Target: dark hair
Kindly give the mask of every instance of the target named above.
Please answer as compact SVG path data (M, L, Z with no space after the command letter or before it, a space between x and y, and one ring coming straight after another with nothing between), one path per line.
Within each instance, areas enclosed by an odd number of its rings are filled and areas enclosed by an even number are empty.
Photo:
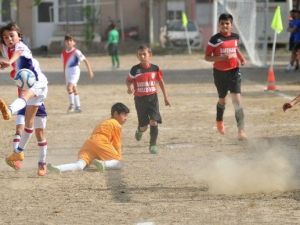
M221 21L226 21L230 20L232 24L233 20L233 16L231 14L227 13L222 13L219 17L219 21L218 19L219 23Z
M15 31L17 32L19 37L22 39L23 33L22 35L21 30L17 24L13 22L9 23L0 29L1 42L4 44L5 44L3 39L3 35L4 31Z
M114 112L117 112L118 114L125 113L126 113L126 114L130 112L129 108L125 105L124 104L119 102L120 103L116 103L112 106L111 110L111 114L113 117Z
M140 45L137 50L139 51L142 50L148 50L149 53L153 53L152 52L151 48L144 44L142 45Z
M64 38L65 41L71 41L71 40L75 41L74 37L72 35L68 34L66 34Z
M115 29L116 28L116 24L115 23L111 23L110 25L110 29Z

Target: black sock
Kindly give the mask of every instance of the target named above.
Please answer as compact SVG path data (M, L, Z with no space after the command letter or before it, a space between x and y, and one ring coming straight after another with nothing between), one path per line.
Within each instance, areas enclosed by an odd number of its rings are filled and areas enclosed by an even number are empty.
M218 102L216 108L217 112L216 121L223 121L223 116L225 109L225 105L223 105L219 103Z
M237 126L239 129L243 129L244 127L244 115L243 108L238 108L240 109L235 110L235 117L237 122Z
M156 143L158 135L158 126L150 126L150 146L155 145L156 145Z

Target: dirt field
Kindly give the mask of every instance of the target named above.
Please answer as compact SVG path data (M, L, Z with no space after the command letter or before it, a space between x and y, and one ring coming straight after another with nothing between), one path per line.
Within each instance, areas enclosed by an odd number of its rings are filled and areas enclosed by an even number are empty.
M165 107L160 94L160 104L163 122L159 129L159 155L148 154L148 132L139 143L135 141L134 134L137 124L137 120L132 96L127 95L124 80L131 65L136 63L135 56L122 56L122 69L111 71L109 57L90 57L96 75L94 80L88 80L84 68L79 85L83 112L79 114L67 114L67 97L60 65L55 58L41 58L40 63L49 80L49 95L46 103L49 115L47 127L48 153L48 162L55 164L74 162L77 158L77 152L98 121L109 117L111 105L116 102L123 102L131 108L131 114L123 129L123 147L125 167L120 171L95 172L93 168L80 172L58 174L49 174L45 177L37 177L36 172L38 153L35 138L31 140L25 153L24 169L16 172L3 163L5 156L11 152L11 143L14 132L14 120L6 122L1 119L0 145L0 224L45 224L49 225L66 224L103 224L107 225L130 224L227 225L258 225L262 224L275 225L300 224L300 115L298 106L283 114L281 105L299 93L300 72L285 73L282 65L276 65L275 70L279 92L273 93L262 91L266 84L267 73L265 68L246 67L242 69L243 77L243 102L246 118L246 129L249 139L245 142L238 141L233 108L229 98L225 114L226 135L222 137L214 130L215 108L217 98L216 91L212 81L211 65L202 61L200 56L163 56L155 57L153 62L159 64L165 73L165 79L172 107ZM0 96L10 103L15 97L15 87L4 72L1 71Z

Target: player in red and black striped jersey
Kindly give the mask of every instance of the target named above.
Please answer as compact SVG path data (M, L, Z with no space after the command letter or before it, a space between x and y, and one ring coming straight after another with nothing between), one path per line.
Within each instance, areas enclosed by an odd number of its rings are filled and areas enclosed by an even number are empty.
M150 60L152 56L152 52L150 48L144 45L138 47L137 56L140 62L140 63L132 67L128 76L126 80L127 90L128 94L134 94L135 107L136 107L138 119L138 127L135 136L136 140L141 140L143 132L147 131L148 124L150 124L150 143L149 150L151 154L156 154L158 150L157 149L156 143L158 135L158 123L162 122L161 116L159 110L159 103L158 101L156 83L158 82L163 94L166 107L171 105L170 104L165 86L163 79L163 74L158 66L150 63Z
M244 65L246 61L244 57L238 48L239 36L238 34L232 32L233 24L233 17L229 14L225 13L220 15L219 20L219 26L220 32L211 37L208 43L205 54L205 60L213 62L213 68L214 82L218 92L219 98L217 105L216 126L218 130L221 134L225 134L225 130L224 126L223 117L226 102L226 98L228 91L231 93L233 103L235 110L235 117L237 122L238 132L238 139L243 140L247 138L244 129L244 114L241 102L241 74L239 68L239 64Z

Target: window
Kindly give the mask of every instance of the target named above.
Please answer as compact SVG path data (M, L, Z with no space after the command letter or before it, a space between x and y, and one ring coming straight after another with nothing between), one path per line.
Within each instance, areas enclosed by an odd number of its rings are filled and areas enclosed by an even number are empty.
M2 22L10 22L12 20L11 13L11 4L12 4L10 0L2 0L1 3L1 18Z
M43 2L38 5L38 22L53 22L53 3L51 2Z
M90 5L94 6L95 0L75 0L77 1L71 0L58 0L58 22L63 23L81 23L85 21L84 14L84 7L88 5Z

